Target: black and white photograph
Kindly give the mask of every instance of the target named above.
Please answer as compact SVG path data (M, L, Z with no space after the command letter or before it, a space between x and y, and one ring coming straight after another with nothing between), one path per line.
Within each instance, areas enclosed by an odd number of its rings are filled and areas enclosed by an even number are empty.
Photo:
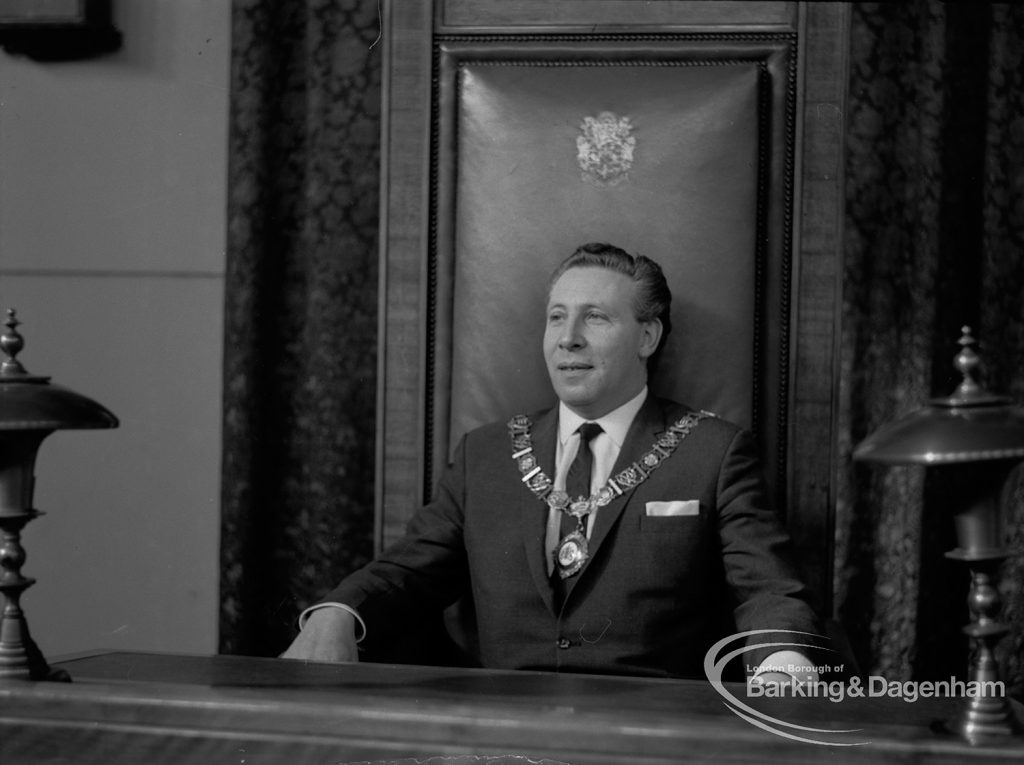
M15 765L667 765L671 763L1018 763L1024 760L1024 4L975 0L848 2L752 0L0 0L0 763Z

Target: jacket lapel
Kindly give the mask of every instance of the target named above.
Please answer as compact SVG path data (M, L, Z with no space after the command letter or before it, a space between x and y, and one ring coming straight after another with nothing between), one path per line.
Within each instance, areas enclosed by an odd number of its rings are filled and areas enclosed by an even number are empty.
M653 395L649 394L629 429L611 474L614 476L640 458L666 429L665 416L661 406ZM615 526L638 487L634 486L597 511L588 545L589 551L588 560L578 575L572 578L567 594L567 599L578 580L585 576L587 571L611 529Z
M549 510L547 504L536 497L524 483L522 487L519 509L523 543L530 570L538 590L550 612L554 613L553 592L548 575L545 545L545 539ZM557 406L539 416L532 429L533 453L545 474L553 478L555 471L555 458L557 438Z

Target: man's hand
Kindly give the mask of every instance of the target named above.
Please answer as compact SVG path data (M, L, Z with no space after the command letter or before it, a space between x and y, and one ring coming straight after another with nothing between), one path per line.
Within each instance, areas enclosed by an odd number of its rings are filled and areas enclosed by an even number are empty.
M299 634L280 658L324 662L358 662L358 656L356 641L356 623L354 617L344 609L328 606L312 611Z

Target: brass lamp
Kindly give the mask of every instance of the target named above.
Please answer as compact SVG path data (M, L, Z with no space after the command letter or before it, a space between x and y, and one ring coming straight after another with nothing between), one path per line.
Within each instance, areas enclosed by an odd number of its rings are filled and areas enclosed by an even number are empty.
M19 323L12 308L4 325L6 329L0 336L0 348L4 356L0 364L0 547L0 593L4 601L0 616L0 683L12 680L68 679L65 673L53 673L30 635L25 617L20 605L21 594L36 580L22 576L21 568L26 558L20 539L21 531L28 522L42 514L33 508L34 468L38 448L46 437L55 430L109 428L117 427L119 421L112 413L94 401L72 391L49 383L49 378L30 374L15 357L24 348L24 340L17 330Z
M945 555L965 563L972 574L967 604L972 618L964 630L973 645L968 681L977 681L980 693L966 699L957 718L944 726L972 743L989 742L1021 732L1020 725L1004 692L995 655L995 645L1010 631L1000 620L1001 602L998 586L999 568L1009 554L1003 545L999 495L1009 472L1024 456L1024 411L1007 397L994 395L980 386L975 378L980 362L970 328L963 326L959 352L953 363L964 379L950 397L930 400L926 406L880 429L855 447L853 459L891 464L921 464L927 466L941 466L940 478L947 482L944 495L954 515L958 547Z

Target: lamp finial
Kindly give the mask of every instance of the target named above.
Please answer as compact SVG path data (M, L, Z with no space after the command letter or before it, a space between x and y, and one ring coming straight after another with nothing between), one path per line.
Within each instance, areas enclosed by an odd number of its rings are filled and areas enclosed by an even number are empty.
M958 341L960 349L954 359L953 366L962 376L961 382L949 397L938 399L932 399L931 403L947 407L965 407L994 406L1007 404L1011 401L1008 397L992 394L978 382L977 378L983 362L975 349L977 345L970 326L964 324L961 328L961 336Z
M981 360L975 350L976 340L972 335L970 326L964 325L961 329L962 334L957 343L962 347L954 360L954 366L963 378L953 397L970 399L982 390L976 379L977 371L981 364Z
M22 376L28 374L24 367L16 358L17 354L24 348L24 339L17 329L21 322L16 318L16 309L11 308L7 309L7 318L4 324L7 329L0 337L0 347L6 356L0 364L0 376Z

